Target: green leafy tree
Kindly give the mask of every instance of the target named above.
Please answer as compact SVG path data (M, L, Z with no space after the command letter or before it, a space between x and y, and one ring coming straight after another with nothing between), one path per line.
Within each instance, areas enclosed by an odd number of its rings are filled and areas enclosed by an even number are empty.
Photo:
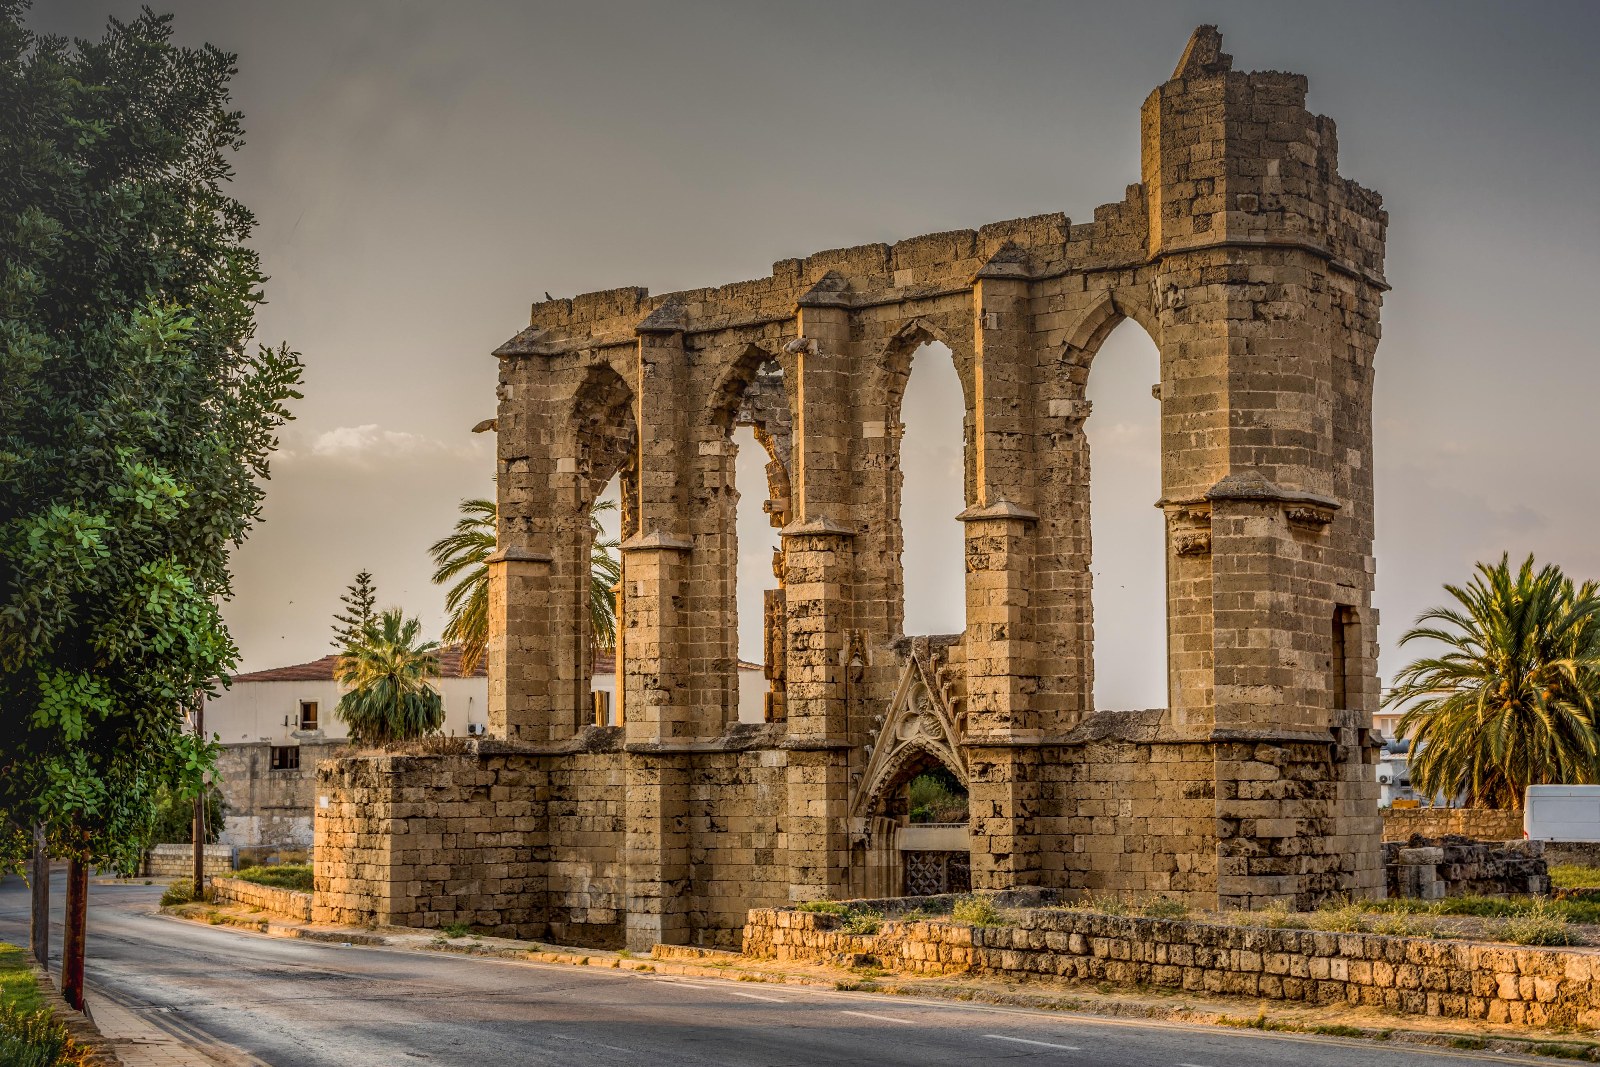
M150 828L152 799L164 788L192 798L214 760L215 746L185 729L184 712L232 670L238 655L218 608L231 594L228 557L258 519L269 457L301 376L300 359L291 351L251 345L264 276L247 242L255 222L247 208L226 194L231 154L242 145L241 116L228 105L234 57L213 47L181 48L171 42L171 18L146 12L126 24L113 20L98 43L39 36L25 28L23 0L0 0L0 862L15 867L30 847L28 827L41 823L52 854L134 870Z
M1427 797L1464 795L1472 806L1511 808L1521 806L1527 785L1600 782L1598 719L1600 712L1600 590L1593 581L1577 586L1552 564L1536 570L1532 555L1513 573L1505 555L1497 565L1478 564L1475 579L1466 587L1445 586L1456 604L1425 611L1400 643L1437 642L1443 651L1414 660L1400 672L1387 702L1408 707L1397 728L1412 741L1411 777L1419 792Z
M357 642L374 617L376 597L375 585L370 571L362 570L357 575L355 580L341 596L342 611L335 614L333 647L342 650Z
M192 844L194 806L192 798L185 798L170 787L162 786L156 790L151 813L152 827L149 839L152 844ZM217 843L224 827L225 803L220 790L214 783L208 783L205 792L205 843Z
M462 647L461 674L470 675L484 659L488 638L488 558L496 550L496 503L480 498L461 501L461 515L453 532L429 548L436 567L432 580L436 584L454 583L446 593L447 622L442 635L445 641ZM616 539L605 539L599 516L617 509L616 501L604 500L594 503L590 518L592 533L589 598L591 623L595 642L601 648L615 648L617 626L613 588L622 575Z
M336 714L348 726L351 739L358 744L375 745L411 740L439 732L445 719L440 693L430 681L438 676L438 642L420 642L420 621L405 618L399 609L385 610L365 628L359 641L349 646L336 662L335 677L347 689L336 707Z

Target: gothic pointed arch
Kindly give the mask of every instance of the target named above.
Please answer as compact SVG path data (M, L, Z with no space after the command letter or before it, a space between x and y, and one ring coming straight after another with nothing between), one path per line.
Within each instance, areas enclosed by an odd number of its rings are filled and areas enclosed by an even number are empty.
M872 745L866 766L850 806L851 823L861 826L880 806L885 793L900 781L909 764L929 756L950 770L965 787L970 781L957 718L940 686L928 653L926 638L914 641L893 697Z

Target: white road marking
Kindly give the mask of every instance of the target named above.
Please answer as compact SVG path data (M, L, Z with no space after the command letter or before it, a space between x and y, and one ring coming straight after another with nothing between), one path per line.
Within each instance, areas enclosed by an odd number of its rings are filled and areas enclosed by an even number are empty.
M983 1034L985 1038L1005 1041L1028 1045L1070 1051L1081 1051L1081 1047L997 1034Z
M581 1043L604 1049L626 1053L634 1053L634 1049L611 1045L585 1038L575 1037L570 1035L551 1033L549 1037L557 1040Z
M904 1025L916 1025L915 1021L858 1011L842 1010L842 1014L862 1017L876 1020L896 1023Z
M1178 1063L1173 1066L1176 1067L1207 1067L1207 1065L1202 1065L1190 1063Z
M744 998L774 1003L788 1003L788 1001L782 998L778 998L733 990L725 990L726 994Z
M775 1003L790 1003L786 999L773 997L731 989L727 989L720 985L683 981L669 981L669 984L712 990L717 992L744 998Z

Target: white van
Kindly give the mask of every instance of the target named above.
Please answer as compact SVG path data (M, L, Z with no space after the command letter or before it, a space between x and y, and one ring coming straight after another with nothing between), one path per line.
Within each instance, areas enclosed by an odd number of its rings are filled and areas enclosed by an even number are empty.
M1600 842L1600 785L1539 785L1527 787L1524 810L1524 836L1529 839L1570 842Z

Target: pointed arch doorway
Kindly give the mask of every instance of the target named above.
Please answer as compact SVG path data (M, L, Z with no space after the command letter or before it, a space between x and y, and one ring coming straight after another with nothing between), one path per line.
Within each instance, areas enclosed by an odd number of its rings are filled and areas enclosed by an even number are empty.
M851 805L857 891L868 898L965 892L971 887L970 864L971 826L966 759L959 742L961 724L932 667L928 638L912 639L897 691L879 724Z

